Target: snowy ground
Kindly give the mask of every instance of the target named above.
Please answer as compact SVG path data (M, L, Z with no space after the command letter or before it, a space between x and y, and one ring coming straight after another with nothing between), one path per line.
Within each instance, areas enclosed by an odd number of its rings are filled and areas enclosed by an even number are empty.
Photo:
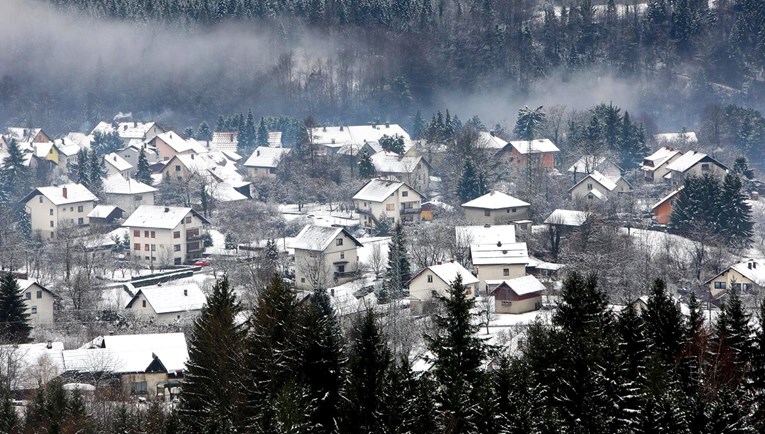
M358 214L352 211L345 211L339 210L335 205L334 210L330 210L329 204L322 204L311 203L309 204L304 204L301 211L297 204L283 204L278 206L279 210L287 222L301 218L306 218L313 224L324 226L332 226L355 227L359 225L359 218Z

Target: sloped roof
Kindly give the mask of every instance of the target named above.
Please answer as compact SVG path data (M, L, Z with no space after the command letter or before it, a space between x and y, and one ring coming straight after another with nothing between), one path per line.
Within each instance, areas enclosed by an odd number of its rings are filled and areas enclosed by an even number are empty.
M170 229L175 228L190 213L202 220L203 223L209 224L209 221L191 208L163 206L140 205L121 226L126 227Z
M120 138L127 139L137 138L138 139L144 139L147 133L155 124L155 122L120 122L115 125L114 124L102 121L94 128L91 134L95 134L96 132L100 132L103 134L109 134L116 131Z
M371 156L371 160L377 172L384 173L413 173L420 162L427 162L420 156L401 156L392 152L381 151Z
M43 195L55 205L62 205L66 204L90 201L98 201L98 198L85 187L80 184L70 183L56 186L39 187L24 198L23 202L26 202L38 193ZM66 190L66 197L64 197L64 190Z
M514 148L521 154L547 153L558 152L561 150L549 139L536 139L531 141L509 141L510 145Z
M0 353L16 361L16 373L11 382L11 387L15 390L26 390L37 389L39 385L40 369L41 363L49 364L51 371L43 374L52 377L54 377L64 372L64 360L62 354L64 347L63 342L50 342L50 348L48 348L49 343L39 343L4 345L0 345Z
M571 191L579 185L585 182L590 179L601 185L605 190L609 191L613 191L617 187L616 183L608 178L604 175L597 171L593 171L583 178L568 190Z
M614 163L609 158L604 156L584 155L571 166L567 171L573 173L589 173L597 170L606 164L610 164L621 170L618 164Z
M448 285L451 285L458 275L462 275L463 284L466 285L478 283L479 281L472 273L457 262L447 262L442 264L432 265L423 269L410 279L410 283L415 278L424 272L429 270L436 275L444 282Z
M475 265L498 265L529 264L529 259L527 246L525 242L520 243L501 243L493 244L471 245L470 250L472 263Z
M45 142L41 143L35 143L33 144L35 156L39 158L46 158L55 146L53 142Z
M115 206L111 205L96 205L87 216L89 218L106 218L110 216L116 209L122 211L121 209Z
M662 133L653 135L655 142L660 143L675 142L683 140L689 143L698 143L698 139L695 132L678 132L674 133Z
M20 142L29 142L33 140L42 130L42 128L34 128L12 127L7 127L8 136Z
M497 191L492 191L480 197L467 202L461 205L462 207L469 208L492 209L500 209L530 206L530 204L526 202L501 192Z
M544 224L550 224L568 226L581 226L587 219L589 214L587 212L574 210L556 209L545 219Z
M330 126L313 128L310 133L313 137L313 143L323 145L329 147L340 147L348 143L361 144L365 142L377 142L384 135L393 136L398 135L403 137L405 141L411 140L409 134L397 124L377 124L375 125Z
M168 131L160 134L154 138L161 140L178 153L189 151L194 149L194 146L185 140L178 134L172 131Z
M131 178L127 180L120 174L113 174L103 179L103 191L107 194L141 194L154 192L158 191L158 189L140 182Z
M649 156L645 157L641 169L645 171L653 171L657 169L681 152L668 147L662 147ZM652 162L652 165L645 165L646 160Z
M511 243L515 243L516 239L515 229L515 225L487 225L459 226L455 227L455 234L458 242L468 242L472 245L489 244L496 244L498 241L504 244Z
M414 190L403 182L376 178L371 180L355 193L353 197L354 200L363 200L375 202L382 202L393 194L402 186L406 185L410 190Z
M710 284L708 283L730 270L734 270L736 271L751 281L760 286L765 286L765 261L761 260L749 259L748 260L735 264L727 268L706 281L705 284Z
M693 151L692 150L687 152L666 166L669 171L685 172L700 162L710 162L719 166L727 171L727 167L722 164L718 161L704 153Z
M297 249L315 251L323 251L338 237L343 233L353 241L357 246L362 247L362 244L349 232L346 229L338 227L328 227L313 225L306 225L296 237L291 246L293 249Z
M514 292L519 296L527 295L536 293L540 293L545 290L545 286L533 275L527 275L521 277L505 280L492 291L495 292L505 286Z
M679 193L684 189L684 185L679 187L678 189L671 192L651 207L651 210L654 210L668 200L672 199L673 197Z
M132 169L133 165L128 162L116 153L110 153L103 157L105 162L115 168L119 172L123 172Z
M507 141L495 135L491 132L487 132L481 131L479 134L479 143L486 148L499 150L504 148L508 145Z
M178 284L166 284L141 287L126 306L126 309L132 308L133 303L138 299L139 294L143 294L153 309L157 314L181 312L194 311L201 310L206 302L206 297L199 286L193 282Z
M112 335L99 337L75 350L67 350L63 351L65 371L90 372L105 370L118 374L127 373L144 372L157 358L168 371L180 372L185 370L185 365L188 359L188 349L184 333L158 333L156 334Z
M282 159L288 154L290 153L291 149L287 148L277 148L260 146L254 151L244 164L245 167L277 168Z

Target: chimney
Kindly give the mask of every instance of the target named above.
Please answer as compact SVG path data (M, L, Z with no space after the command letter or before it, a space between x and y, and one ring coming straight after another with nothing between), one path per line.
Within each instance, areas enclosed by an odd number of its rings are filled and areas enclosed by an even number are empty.
M322 128L322 131L325 132L327 131L326 126Z
M335 138L332 138L331 141L332 144L335 144L336 142Z
M186 296L188 296L188 290L186 289L183 290L183 295Z
M501 241L498 241L497 243L497 247L501 247L502 245Z
M195 154L192 154L190 155L192 160L196 159L195 158Z
M753 268L752 263L753 262L749 262L748 265L748 269L752 270L751 269Z
M53 345L52 346L52 341L48 340L46 343L46 348L48 349L52 349Z
M172 133L170 133L169 136L170 139L174 138L172 137Z
M330 290L330 294L333 298L335 295L335 290L336 289L332 288Z
M113 157L113 161L117 162L115 161L117 161L117 157L115 154Z
M67 187L63 187L62 190L62 194L64 198L68 198L68 196Z
M390 123L388 122L385 123L385 128L390 128Z
M437 261L437 265L442 265L442 261L438 260L440 261Z
M165 207L164 210L165 213L167 213L171 210L170 209L169 207Z
M341 132L344 131L344 127L342 126L341 125L339 129Z
M134 121L133 124L134 127L137 127L137 121Z
M488 132L490 133L489 134L493 137L495 137L495 132L496 131L492 130Z
M454 258L450 259L449 263L450 261L450 263L454 263L454 259L452 259Z
M260 150L256 150L256 156L260 156ZM332 142L334 143L334 138Z

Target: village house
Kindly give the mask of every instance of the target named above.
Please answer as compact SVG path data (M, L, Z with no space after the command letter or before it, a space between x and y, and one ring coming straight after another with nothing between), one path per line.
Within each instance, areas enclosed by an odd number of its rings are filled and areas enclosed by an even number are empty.
M516 242L515 225L491 225L487 224L485 225L461 226L455 226L455 246L457 250L457 260L462 264L468 264L470 260L470 245L485 245L501 243L504 244L511 244Z
M153 266L179 265L200 257L204 250L203 239L203 226L209 224L208 220L191 208L142 205L138 207L121 226L128 229L131 243L131 255L134 259Z
M49 341L40 343L14 344L0 345L0 373L9 389L14 392L14 397L24 399L32 399L36 390L59 376L63 371L63 360L62 353L64 346L62 342L56 341Z
M619 179L623 171L621 167L606 156L584 155L571 166L567 172L573 175L573 182L576 182L584 176L597 171L609 179Z
M729 169L724 165L708 155L700 152L692 151L688 151L667 166L668 173L663 177L669 181L671 185L679 185L683 184L686 177L693 176L702 176L708 174L720 178L724 177Z
M658 224L667 225L671 222L671 214L673 209L674 203L678 200L680 193L685 187L681 185L678 189L674 190L652 206L651 211L654 219Z
M228 131L226 132L213 132L212 140L210 146L212 150L236 152L238 143L238 131Z
M290 153L291 149L278 147L267 147L259 146L243 165L246 169L248 175L253 178L258 177L264 177L275 178L277 170L282 160Z
M390 152L382 151L371 156L371 160L378 177L392 177L406 183L412 187L420 191L426 191L429 187L431 166L422 156L403 156Z
M698 145L698 139L696 133L691 131L692 132L684 132L662 133L656 134L652 137L656 143L661 146L678 146L682 147L687 146L693 146Z
M420 221L420 207L424 196L405 183L393 180L377 179L372 179L354 194L353 200L358 213L360 225L364 227L371 227L377 224L381 217L390 219L395 223Z
M380 124L341 126L327 126L311 128L309 132L312 144L319 146L324 149L326 154L333 154L346 145L355 145L359 147L369 142L378 142L385 135L392 137L399 136L403 138L406 143L411 141L409 134L403 128L396 124L385 123Z
M509 223L528 219L528 211L530 204L526 202L501 192L497 191L492 191L482 196L462 204L465 217L467 221L478 224L488 224L493 225Z
M198 151L193 144L184 139L178 134L172 131L168 131L157 135L153 139L146 141L146 144L156 149L158 157L158 161L163 161L167 162L176 156L194 154L198 153Z
M131 178L125 179L122 175L116 174L104 178L103 185L103 194L105 204L113 205L122 209L127 213L131 213L138 207L142 205L155 205L155 195L158 189L140 182Z
M542 296L545 290L545 286L534 276L528 275L503 281L492 290L490 294L494 297L495 303L495 312L507 314L519 314L541 309L542 305Z
M31 230L45 239L53 239L60 228L79 227L88 225L87 216L95 206L98 198L82 185L72 183L59 186L38 187L20 201L25 204L25 211L30 214Z
M358 274L359 266L357 248L363 245L345 228L306 225L296 237L290 247L294 249L295 265L295 284L298 289L315 289L319 287L331 287L351 280Z
M138 161L142 148L147 161L150 165L158 161L159 157L155 148L146 145L142 142L135 140L131 140L127 145L115 152L133 167L129 172L132 177L134 175L138 165Z
M22 279L17 279L29 316L29 321L32 326L53 324L54 320L54 305L58 296L34 280Z
M150 142L158 135L164 133L164 129L154 122L139 122L135 121L121 122L116 122L110 123L101 121L93 130L90 135L93 136L97 132L104 134L109 134L116 133L126 145L132 140L139 140L142 142Z
M129 179L131 169L133 169L133 165L128 162L121 157L116 153L111 153L104 156L103 158L106 168L107 176L116 174L121 176L126 179Z
M199 286L193 282L175 283L171 282L151 286L141 287L127 304L125 309L139 319L165 324L193 320L200 312L206 301L206 297Z
M204 182L207 195L220 202L227 202L250 199L250 182L244 180L243 176L239 173L235 162L230 159L222 152L216 151L199 154L194 153L174 156L165 164L160 173L164 179L169 178L188 184L193 180Z
M450 287L459 274L462 278L462 282L466 289L466 295L471 298L477 295L479 280L458 262L444 262L421 269L410 280L407 285L410 295L420 303L426 303L432 301L437 296L448 296ZM414 310L421 310L421 305Z
M125 213L123 209L112 205L102 205L104 204L95 206L91 212L87 215L92 232L95 228L96 232L101 228L109 228L113 226L124 217Z
M665 176L670 172L667 166L682 156L682 153L670 147L662 147L649 156L645 157L642 163L641 168L644 174L644 181L651 183L663 181Z
M154 334L116 335L101 336L76 349L62 351L63 365L61 378L65 381L94 384L98 389L104 388L118 391L124 396L144 397L151 400L170 401L179 393L188 358L188 347L183 333L158 333Z
M753 259L748 260L732 265L705 282L712 297L716 298L722 295L732 288L738 291L749 292L762 290L765 286L765 262Z
M42 128L9 127L7 130L7 134L3 136L3 141L6 146L11 140L15 140L18 143L49 143L54 141L44 132Z
M632 186L621 176L613 180L605 176L596 170L587 175L568 190L572 200L581 200L594 201L592 200L606 201L611 196L628 192L632 190Z
M282 132L280 131L271 131L273 132L268 132L268 146L271 147L275 148L279 148L283 147L282 138Z
M533 162L541 168L550 171L555 168L555 155L560 151L554 143L548 139L537 139L530 141L510 141L495 154L506 161L509 165L517 170L522 170L528 166L530 162Z
M526 274L526 267L530 261L526 243L506 243L498 242L493 244L474 244L470 246L470 258L473 265L473 270L477 276L480 282L480 287L486 291L490 291L500 283L505 280L523 276Z

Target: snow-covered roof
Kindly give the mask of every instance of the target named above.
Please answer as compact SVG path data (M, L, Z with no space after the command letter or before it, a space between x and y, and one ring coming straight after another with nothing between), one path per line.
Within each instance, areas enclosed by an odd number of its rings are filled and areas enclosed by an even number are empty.
M549 224L567 226L579 226L583 225L589 215L589 214L583 211L576 211L568 209L557 209L545 219L544 223Z
M491 132L483 132L483 131L479 133L479 144L486 148L498 150L502 149L509 144L507 141L495 135Z
M660 167L668 161L680 153L680 151L675 150L669 147L662 147L656 151L652 154L644 158L643 164L641 165L641 169L645 171L654 171Z
M353 197L354 200L362 200L376 202L382 202L392 195L402 186L407 186L411 190L413 189L403 182L392 180L380 179L376 178L371 180L360 189L356 193Z
M42 381L49 380L64 372L64 360L62 354L64 347L63 342L51 342L49 343L40 343L5 345L0 345L0 352L5 360L16 364L16 370L10 382L12 390L25 390L36 389Z
M343 145L351 143L358 144L362 144L366 142L377 142L384 134L392 137L396 135L403 137L405 141L411 140L409 134L397 124L377 124L375 125L332 126L320 127L313 128L310 132L313 138L313 143L326 146L339 148Z
M705 161L711 162L723 168L726 167L711 157L704 153L693 151L692 150L687 152L666 166L669 171L684 172L688 170L700 162Z
M39 158L46 158L50 154L51 150L54 146L54 142L44 142L40 143L33 143L35 156Z
M462 276L463 284L466 285L478 283L479 281L470 271L457 262L448 262L429 266L417 273L412 279L423 273L425 271L429 270L437 276L444 282L450 286L459 274Z
M595 197L601 200L608 200L608 198L606 194L605 193L600 191L599 189L595 187L588 191L588 194L590 194Z
M105 194L126 194L128 195L149 193L158 191L157 189L131 178L126 180L122 175L117 173L106 177L103 182L103 190Z
M516 239L515 230L515 225L477 225L473 226L459 226L455 227L456 238L459 244L469 243L470 245L493 244L500 242L504 244L515 243Z
M89 218L106 218L113 212L119 208L112 205L96 205L93 209L87 216Z
M240 161L243 157L234 151L228 150L220 150L221 154L222 154L231 161L236 162Z
M131 228L133 227L140 228L172 229L182 222L185 217L191 213L198 218L204 223L209 223L206 219L191 208L164 206L140 205L121 226Z
M63 351L65 371L90 372L106 371L118 374L144 372L158 358L168 372L179 372L185 370L185 365L188 359L188 349L184 333L159 333L152 334L118 335L101 336L86 344L79 349Z
M225 182L217 182L205 185L205 192L218 202L229 202L246 200L249 198L237 190L230 183L223 181Z
M573 173L589 173L594 171L599 168L603 165L607 163L612 164L617 167L619 166L612 162L605 156L584 155L571 166L567 171Z
M502 285L506 285L508 287L519 296L527 295L541 292L545 290L545 286L533 275L527 275L511 279L505 280L493 291L497 291Z
M759 286L765 286L765 262L750 259L746 261L736 264L730 267L744 276Z
M573 186L568 190L571 191L579 185L583 183L587 182L587 180L592 180L601 185L604 189L608 191L612 191L617 188L616 183L604 175L597 171L592 171ZM595 188L590 190L596 190Z
M514 148L521 154L547 153L558 152L561 150L549 139L536 139L531 141L509 141L510 145Z
M123 172L132 169L133 165L128 162L116 153L110 153L103 157L105 162L115 168L119 172Z
M133 303L138 299L139 294L143 294L153 309L157 314L196 311L201 310L206 302L206 297L197 283L192 281L179 284L164 284L142 287L138 290L130 302L126 305L126 309L132 308Z
M35 139L35 137L43 130L40 128L34 128L12 127L8 127L7 130L8 132L7 136L19 142L29 142Z
M185 140L178 134L172 131L167 131L156 136L155 139L159 139L165 143L177 153L180 153L189 151L194 150L194 146L190 143Z
M268 146L273 147L282 147L282 133L281 131L277 131L275 132L268 132Z
M484 195L460 205L465 208L496 209L501 209L530 206L530 204L526 202L501 192L497 191L492 191Z
M94 128L91 134L95 134L97 132L104 134L110 134L116 131L120 138L125 139L131 139L135 138L140 139L145 139L146 135L151 128L155 126L155 122L120 122L115 125L114 124L102 121Z
M413 173L421 162L426 161L420 156L402 156L394 153L382 151L371 156L371 160L377 172L384 173Z
M67 157L72 157L78 154L80 150L85 147L80 145L74 144L63 144L57 146L61 154L65 155Z
M59 146L59 150L63 152L60 145L66 146L75 145L79 148L90 148L91 144L94 139L92 135L79 132L69 132L55 143Z
M174 156L165 166L162 170L163 174L168 168L173 167L172 161L177 161L184 165L189 171L210 178L210 182L227 182L234 187L240 187L250 184L244 181L243 176L239 173L235 163L220 151L215 150L201 154L187 154Z
M244 164L245 167L276 168L277 168L282 159L292 150L288 148L281 148L260 146L254 151Z
M527 246L525 242L520 243L501 243L491 244L471 245L470 249L471 259L474 265L498 265L529 264L529 259Z
M680 191L684 189L684 185L683 185L678 188L678 189L671 192L651 207L651 210L654 210L668 200L669 200L679 193Z
M99 199L85 187L80 184L71 183L58 186L39 187L33 192L25 198L24 202L26 202L38 192L44 196L55 205L61 205L73 203L92 201L96 201Z
M337 238L342 234L350 238L357 246L361 247L362 245L353 235L344 228L336 227L329 227L313 225L306 225L295 238L292 243L291 248L314 251L323 251Z
M660 144L663 143L667 143L684 141L690 144L698 143L698 139L695 132L678 132L674 133L662 133L653 135L655 141Z

